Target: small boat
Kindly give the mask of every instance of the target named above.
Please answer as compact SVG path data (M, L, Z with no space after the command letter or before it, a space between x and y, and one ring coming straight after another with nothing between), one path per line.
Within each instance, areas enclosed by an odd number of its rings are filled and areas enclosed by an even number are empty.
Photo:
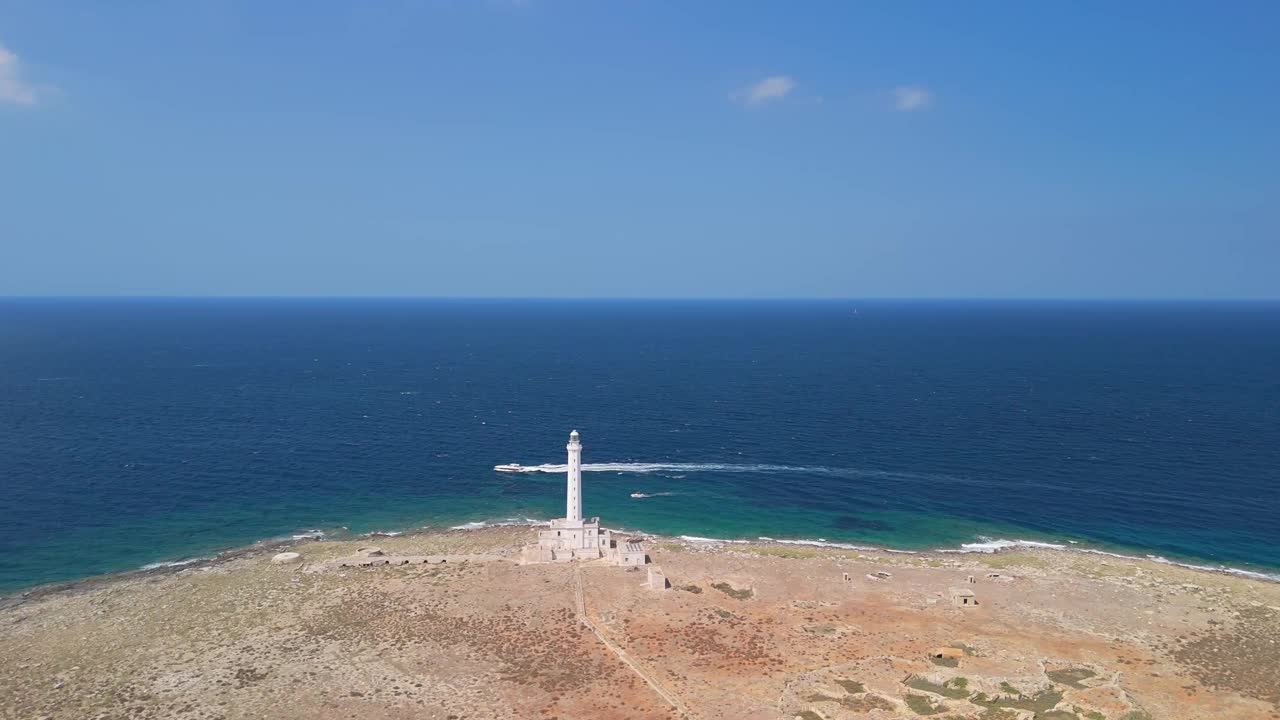
M494 470L500 472L522 472L524 468L518 464L502 464L494 466Z
M651 496L643 493L636 492L630 494L630 498L637 498L637 499L650 497Z

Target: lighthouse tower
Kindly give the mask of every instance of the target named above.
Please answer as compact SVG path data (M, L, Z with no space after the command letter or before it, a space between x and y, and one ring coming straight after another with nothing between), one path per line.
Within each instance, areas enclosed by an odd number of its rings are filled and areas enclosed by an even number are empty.
M582 447L577 430L571 432L566 448L568 452L566 506L565 517L551 520L546 529L538 531L538 544L524 546L521 563L535 563L586 560L605 560L614 565L643 565L648 561L642 543L636 540L614 541L612 531L601 527L599 517L583 518L581 456Z
M570 435L566 448L568 452L567 477L566 519L571 522L582 520L581 473L581 445L578 432L574 430Z

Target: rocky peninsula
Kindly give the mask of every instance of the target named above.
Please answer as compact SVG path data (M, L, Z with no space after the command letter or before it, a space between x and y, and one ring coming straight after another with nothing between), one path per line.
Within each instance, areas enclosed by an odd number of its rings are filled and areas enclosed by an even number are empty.
M1135 559L1027 548L989 554L913 554L772 543L718 543L650 537L645 547L670 584L657 590L644 570L588 563L522 564L519 548L537 540L533 527L499 527L377 537L378 557L416 559L406 563L347 563L374 542L303 540L254 546L190 565L102 578L15 595L0 602L0 716L6 718L144 718L226 720L245 718L480 719L672 718L745 719L1147 720L1280 718L1280 584Z

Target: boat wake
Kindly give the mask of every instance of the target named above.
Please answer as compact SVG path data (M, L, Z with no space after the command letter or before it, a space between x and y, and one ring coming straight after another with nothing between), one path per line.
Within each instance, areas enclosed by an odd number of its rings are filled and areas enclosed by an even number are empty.
M580 467L583 472L645 473L668 472L682 473L691 472L760 473L777 473L782 472L819 474L842 474L850 471L818 466L796 466L761 464L682 463L632 463L585 463ZM517 465L497 466L508 472L535 473L565 473L569 470L567 464L544 464L531 466Z

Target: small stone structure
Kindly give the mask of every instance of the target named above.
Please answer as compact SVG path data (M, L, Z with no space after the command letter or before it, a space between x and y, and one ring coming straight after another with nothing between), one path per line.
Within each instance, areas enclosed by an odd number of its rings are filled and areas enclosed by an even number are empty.
M617 566L638 566L646 564L648 559L642 544L634 539L617 541L610 530L602 528L598 517L587 519L582 518L581 474L581 444L577 430L570 433L568 446L566 516L551 521L548 529L539 531L538 544L524 546L520 558L525 564L604 559Z
M634 540L627 540L614 548L614 552L609 556L616 564L626 566L634 566L643 565L648 562L648 557L641 542Z
M971 607L977 605L976 594L971 590L967 588L950 588L950 597L951 605L955 607Z
M648 570L647 585L650 589L657 590L664 590L671 587L663 571L658 566L649 566Z
M948 659L959 660L964 657L964 653L961 649L949 647L942 647L934 650L931 654L932 658L941 660Z

